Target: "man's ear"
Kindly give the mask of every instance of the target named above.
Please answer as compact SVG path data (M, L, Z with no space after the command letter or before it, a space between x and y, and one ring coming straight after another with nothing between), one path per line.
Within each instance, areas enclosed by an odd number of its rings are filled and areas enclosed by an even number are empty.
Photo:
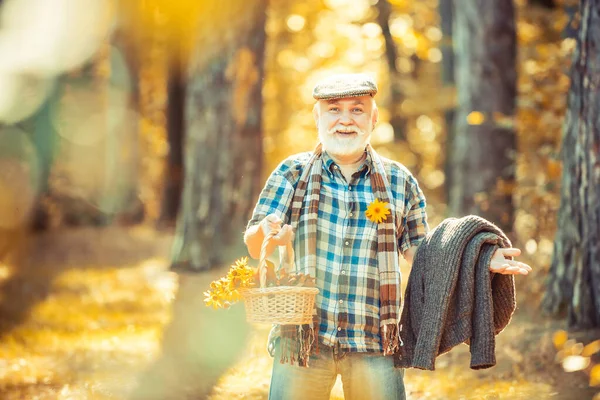
M320 103L316 102L313 108L313 116L315 123L315 124L318 129L319 124L318 119L319 121L319 104Z
M378 114L378 109L376 106L373 110L372 117L372 121L373 127L377 124L379 115Z

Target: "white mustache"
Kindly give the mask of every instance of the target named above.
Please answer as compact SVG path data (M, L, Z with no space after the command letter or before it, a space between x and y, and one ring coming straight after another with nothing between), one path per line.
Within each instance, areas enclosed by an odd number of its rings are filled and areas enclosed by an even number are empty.
M327 133L329 134L333 134L337 132L346 133L355 133L360 135L364 134L363 131L356 127L335 127L333 128L328 130Z

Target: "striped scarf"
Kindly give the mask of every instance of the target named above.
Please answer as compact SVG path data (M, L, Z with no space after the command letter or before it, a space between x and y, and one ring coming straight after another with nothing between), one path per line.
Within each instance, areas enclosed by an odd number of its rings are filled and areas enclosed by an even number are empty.
M291 224L296 233L295 237L299 242L296 247L296 271L316 277L317 221L322 179L322 145L318 144L303 170L292 198L291 213ZM399 336L398 327L401 302L399 258L397 243L395 213L391 212L386 219L377 225L377 258L379 274L380 296L380 336L383 341L383 355L391 355L399 351ZM288 361L292 363L297 360L300 366L307 366L311 351L318 352L318 340L319 318L315 310L313 326L281 326L282 350L281 363ZM389 187L383 163L371 146L367 145L366 150L369 154L372 165L370 175L371 187L375 198L387 203L391 203L392 195Z

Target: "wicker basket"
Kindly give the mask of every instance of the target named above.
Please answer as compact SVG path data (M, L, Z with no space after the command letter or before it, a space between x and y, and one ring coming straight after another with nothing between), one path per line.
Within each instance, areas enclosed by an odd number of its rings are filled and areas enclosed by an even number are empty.
M278 232L272 231L265 238L262 245L259 264L260 288L247 289L240 291L245 304L247 322L256 323L290 325L312 324L313 318L315 298L319 290L313 287L281 286L266 288L266 248L269 241ZM294 259L292 243L288 243L284 250L280 250L282 267L290 268Z

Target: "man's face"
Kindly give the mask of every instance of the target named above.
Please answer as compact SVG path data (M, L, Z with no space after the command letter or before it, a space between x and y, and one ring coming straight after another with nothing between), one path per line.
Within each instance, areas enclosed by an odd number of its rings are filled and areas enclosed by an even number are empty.
M378 111L371 96L365 96L328 100L319 100L314 111L314 115L318 130L319 138L325 149L334 156L347 156L361 153L370 139L371 134L377 119Z

